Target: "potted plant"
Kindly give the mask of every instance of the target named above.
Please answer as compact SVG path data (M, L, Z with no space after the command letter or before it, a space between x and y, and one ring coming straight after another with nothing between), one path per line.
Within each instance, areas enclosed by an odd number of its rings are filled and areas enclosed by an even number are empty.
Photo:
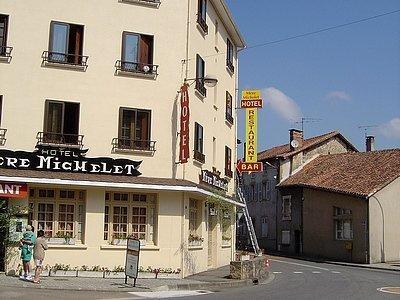
M79 277L98 278L102 278L103 276L103 268L101 268L98 264L97 266L93 266L90 268L87 266L83 265L78 271L78 275Z
M188 243L189 241L189 246L201 246L203 241L204 241L204 238L198 235L194 234L189 234Z
M55 266L50 267L50 269L49 276L56 277L76 277L78 276L77 271L77 267L71 267L70 265L58 264L53 265Z

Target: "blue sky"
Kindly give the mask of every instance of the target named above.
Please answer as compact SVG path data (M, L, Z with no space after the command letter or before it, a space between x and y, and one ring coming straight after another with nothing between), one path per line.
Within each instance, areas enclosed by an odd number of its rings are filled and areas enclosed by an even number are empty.
M309 137L334 130L338 130L345 136L360 150L365 151L364 131L357 127L361 125L378 125L367 132L376 136L376 148L380 149L400 147L400 12L365 22L315 35L257 48L245 50L240 53L239 88L257 88L263 90L264 108L259 111L258 151L280 144L288 142L289 137L288 130L294 126L293 121L303 116L322 119L318 122L305 124L305 136ZM331 1L309 0L294 1L284 0L227 0L235 19L249 46L268 41L272 41L400 9L400 0L339 0ZM242 110L239 114L239 138L244 139L244 115Z

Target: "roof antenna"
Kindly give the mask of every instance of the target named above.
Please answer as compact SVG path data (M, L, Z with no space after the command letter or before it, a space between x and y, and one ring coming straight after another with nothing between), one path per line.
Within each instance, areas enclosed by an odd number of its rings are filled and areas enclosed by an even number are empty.
M303 133L304 136L304 124L307 123L315 123L320 121L323 120L319 118L305 117L301 117L300 121L293 122L295 123L293 124L297 125L301 124L301 129Z
M376 128L380 126L376 125L361 125L357 127L359 128L357 129L363 129L364 131L364 136L365 138L369 135L368 132L370 128Z

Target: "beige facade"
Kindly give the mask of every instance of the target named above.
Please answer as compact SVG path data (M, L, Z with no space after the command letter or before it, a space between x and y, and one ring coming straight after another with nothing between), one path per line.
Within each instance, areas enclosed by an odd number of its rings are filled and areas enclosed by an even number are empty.
M158 5L144 1L108 1L100 4L94 1L30 1L26 3L5 0L0 3L0 15L8 16L7 46L13 47L10 59L0 61L0 95L2 99L1 127L7 129L6 142L2 149L34 151L38 133L46 131L49 100L67 103L79 103L78 135L83 135L83 149L88 149L86 157L99 157L122 158L141 162L139 170L147 182L126 182L97 179L68 180L44 173L34 178L17 174L13 176L0 171L0 180L27 183L31 196L22 201L23 206L31 204L33 211L29 218L41 228L46 221L40 216L48 214L53 238L61 229L65 235L69 217L73 219L74 245L51 245L46 257L46 264L100 265L110 268L124 264L125 246L113 245L112 241L121 228L127 227L126 234L145 234L139 265L182 270L182 276L227 264L233 257L235 241L233 212L228 230L221 209L216 216L211 216L206 201L212 193L209 188L197 187L202 170L213 170L229 183L224 198L227 202L234 193L234 181L229 173L236 158L236 118L235 109L238 69L237 50L245 44L223 0L208 1L205 16L208 34L198 16L198 0L163 1ZM153 58L145 63L151 68L158 66L156 72L139 70L118 70L118 60L123 60L123 53L134 50L125 47L124 33L137 33L151 49L145 53ZM75 53L79 47L82 55L87 57L87 66L82 67L81 58L74 57L75 63L68 63L41 58L54 45L54 22L69 24L69 50L75 42ZM139 139L147 146L137 149L120 149L122 125L121 109L150 111L146 130L139 126L136 118L132 131L140 130ZM189 84L190 113L189 130L190 158L186 164L179 164L180 96L179 89L185 81ZM203 75L212 75L219 80L214 88L206 87L206 95L201 95L194 79L199 77L197 54L205 63ZM190 199L197 200L196 235L204 240L198 245L189 245L190 223ZM195 122L204 128L201 139L204 162L195 161L193 153L195 148ZM109 222L109 237L105 239L107 205ZM167 180L185 180L188 184L169 184ZM53 190L47 198L38 196L44 190ZM168 179L163 183L152 183L151 178ZM109 197L119 193L128 195L124 201L119 194L116 200ZM232 96L231 109L227 108L227 94ZM231 58L227 56L229 42L232 46ZM227 164L226 147L232 151ZM80 31L72 38L81 41L71 41L71 33ZM155 149L149 149L150 141L155 142ZM119 139L116 147L112 145L115 138ZM142 51L142 39L137 47ZM74 194L74 201L67 193ZM142 64L130 64L141 68ZM65 115L65 119L77 118ZM227 243L227 235L232 238ZM48 213L46 203L50 204Z

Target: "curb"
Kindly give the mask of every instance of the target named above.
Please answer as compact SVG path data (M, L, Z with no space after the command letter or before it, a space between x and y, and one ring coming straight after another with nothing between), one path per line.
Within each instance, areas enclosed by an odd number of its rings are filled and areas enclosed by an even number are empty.
M152 291L163 291L184 290L210 290L231 288L235 288L248 286L257 285L261 282L264 284L267 284L273 281L275 277L267 271L264 275L258 278L251 279L235 280L229 281L207 282L196 283L188 284L177 284L160 286L152 289Z
M363 265L364 264L355 264L343 262L328 261L320 259L315 259L311 258L294 256L288 255L279 254L275 253L276 254L267 254L268 256L283 257L295 259L312 262L320 263L324 263L333 265L337 265L350 267L359 268L371 269L375 270L390 271L400 272L400 269L396 269L381 267L371 266L367 264Z

